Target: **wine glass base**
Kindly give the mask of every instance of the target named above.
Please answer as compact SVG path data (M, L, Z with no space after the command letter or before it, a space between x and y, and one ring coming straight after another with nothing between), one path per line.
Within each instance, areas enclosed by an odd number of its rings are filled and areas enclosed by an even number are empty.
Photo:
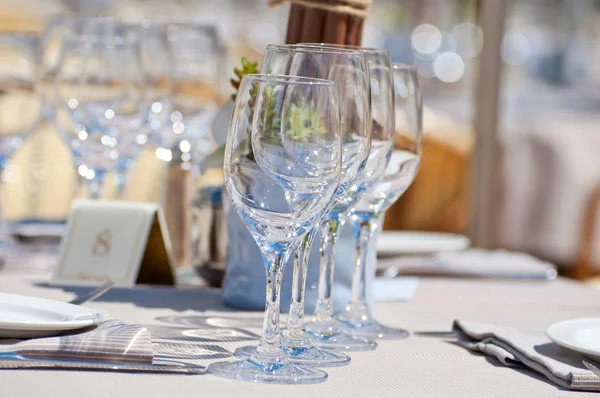
M307 331L307 334L312 344L319 348L329 349L341 351L368 351L376 349L377 343L373 341L355 337L351 335L335 331L331 332Z
M319 367L325 367L344 366L349 364L351 360L350 356L340 352L325 350L319 348L311 345L312 346L304 347L292 348L284 346L284 351L289 362L294 364L301 365ZM245 346L236 349L235 356L242 359L247 359L256 353L256 346Z
M300 365L323 367L344 366L349 364L351 360L350 356L341 352L338 352L330 350L325 350L314 346L293 348L284 346L284 350L290 362Z
M208 368L208 372L213 375L220 377L245 381L261 383L284 384L313 384L323 382L329 377L326 372L318 369L302 367L294 364L289 363L267 364L267 366L248 360L233 362L219 362L210 364Z
M372 321L367 323L355 323L344 321L339 322L344 325L344 330L349 334L355 337L363 339L369 339L376 340L380 339L387 340L399 340L408 338L411 334L409 332L403 329L399 329L393 328L380 324L376 321Z

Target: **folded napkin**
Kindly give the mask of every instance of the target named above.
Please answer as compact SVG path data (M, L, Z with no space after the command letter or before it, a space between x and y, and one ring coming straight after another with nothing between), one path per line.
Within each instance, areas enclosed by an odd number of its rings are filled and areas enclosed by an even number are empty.
M584 368L582 361L586 358L580 354L562 347L550 341L543 332L535 332L480 323L455 320L453 329L458 339L458 343L469 350L476 351L497 359L503 365L513 367L527 367L542 374L548 379L562 387L575 390L600 391L600 378L590 371Z
M116 320L110 320L102 323L97 327L91 330L73 334L52 337L23 340L0 340L0 353L15 353L27 358L61 360L74 360L137 364L153 364L153 347L149 330L139 325L128 325Z

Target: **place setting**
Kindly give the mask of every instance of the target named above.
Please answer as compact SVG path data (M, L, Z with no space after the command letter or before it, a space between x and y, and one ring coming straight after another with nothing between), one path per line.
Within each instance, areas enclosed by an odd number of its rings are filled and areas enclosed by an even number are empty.
M154 350L150 330L138 325L128 325L120 321L112 319L108 314L88 309L81 305L102 295L115 284L110 280L82 297L66 302L9 294L0 294L0 369L62 369L131 372L204 374L205 368L188 364L180 365L154 363Z

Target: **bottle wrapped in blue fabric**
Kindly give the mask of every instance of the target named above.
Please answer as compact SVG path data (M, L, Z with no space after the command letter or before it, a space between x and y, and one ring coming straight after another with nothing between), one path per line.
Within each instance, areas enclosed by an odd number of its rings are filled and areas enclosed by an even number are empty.
M226 261L226 270L222 292L225 304L232 307L247 310L264 310L265 303L266 276L262 257L255 241L237 213L230 208L229 199L224 195L229 240ZM347 223L342 231L336 251L336 263L334 277L334 285L332 295L335 311L340 312L348 302L350 294L355 251L351 223ZM310 255L307 276L305 304L305 312L310 315L314 310L317 298L317 292L320 256L319 250L321 235L317 233ZM288 311L291 298L292 274L292 267L293 257L288 263L284 272L281 294L281 311Z

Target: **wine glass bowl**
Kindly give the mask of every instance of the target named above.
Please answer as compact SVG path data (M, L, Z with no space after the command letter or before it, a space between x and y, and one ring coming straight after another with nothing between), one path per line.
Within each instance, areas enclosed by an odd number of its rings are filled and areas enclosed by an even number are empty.
M120 162L136 156L138 148L134 138L142 127L145 109L145 75L142 71L139 55L139 36L125 25L115 21L99 19L89 23L84 31L65 41L62 46L53 82L53 108L55 115L54 119L63 137L74 153L80 170L90 183L90 192L93 197L99 197L103 181L106 173L117 169Z
M231 126L230 137L242 137L243 141L235 142L230 141L232 149L226 152L225 165L226 186L235 208L243 214L244 220L252 223L251 231L254 237L262 241L279 240L292 241L308 232L306 228L313 226L318 221L320 213L330 200L338 185L341 160L337 117L327 118L323 117L337 111L334 97L322 95L312 97L311 93L322 85L332 91L330 81L270 75L266 77L255 77L252 82L253 86L240 91L234 116L239 122Z
M156 116L161 118L160 129L153 130L150 140L155 146L177 152L182 148L190 147L181 153L182 161L190 162L197 168L207 155L218 146L210 128L211 123L225 99L220 91L220 65L225 62L220 39L214 26L187 22L180 23L170 22L163 25L165 31L167 54L162 58L167 58L171 61L169 74L170 94L166 103L162 101Z

